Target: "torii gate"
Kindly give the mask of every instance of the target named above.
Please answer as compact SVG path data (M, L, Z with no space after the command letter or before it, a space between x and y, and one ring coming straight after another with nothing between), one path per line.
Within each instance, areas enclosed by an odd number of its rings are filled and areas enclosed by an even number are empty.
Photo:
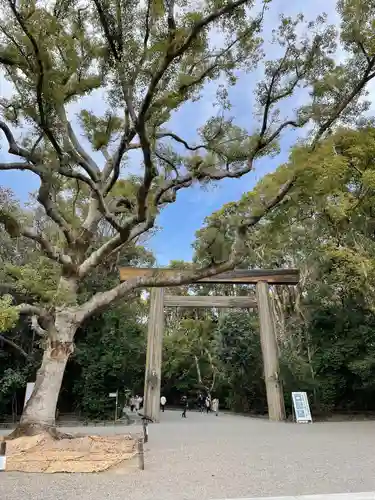
M144 396L144 413L158 423L160 418L160 404L162 349L164 329L164 307L207 307L230 308L253 308L258 307L259 313L261 347L264 366L264 375L266 388L269 419L275 421L285 421L285 410L282 383L279 379L279 366L278 349L274 321L269 299L269 284L276 285L296 285L299 281L299 273L298 269L258 270L236 270L227 272L211 277L199 280L195 283L230 284L256 284L257 302L246 297L220 296L177 296L164 294L164 288L152 288L148 326L148 334ZM166 277L172 277L177 271L180 275L184 271L172 269L139 268L125 267L119 269L121 281L142 276L162 275Z

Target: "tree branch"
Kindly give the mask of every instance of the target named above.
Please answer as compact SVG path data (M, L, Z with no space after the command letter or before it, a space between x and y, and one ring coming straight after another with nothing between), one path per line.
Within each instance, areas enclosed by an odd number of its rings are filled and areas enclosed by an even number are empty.
M79 165L83 167L93 181L94 182L98 182L100 178L100 170L98 166L91 156L88 154L80 144L68 119L66 113L64 106L61 106L58 111L59 112L59 116L65 128L67 138L70 142L69 144L65 140L65 144L67 151L71 153L74 159Z
M51 245L46 237L41 233L39 233L31 227L22 227L19 223L17 219L8 213L0 210L0 223L2 223L5 229L12 238L22 236L34 241L39 244L42 251L47 257L54 261L59 263L70 269L73 265L71 258L67 255L60 253Z
M198 357L195 355L194 357L196 368L198 380L198 384L202 386L203 386L202 378L201 373L200 367L199 364Z
M117 233L115 236L105 243L98 249L92 252L90 256L79 266L78 271L78 276L82 278L87 275L90 270L94 268L100 263L104 261L108 256L120 247L126 242L129 241L131 234L131 230L137 222L137 216L131 216L126 222L122 228L122 231Z
M185 149L192 151L196 151L202 148L206 149L207 145L202 144L197 146L190 146L184 139L180 138L177 134L170 132L162 132L156 134L156 139L161 139L167 137L169 137L173 139L183 145L184 145Z
M8 144L8 153L22 157L31 163L35 163L35 158L31 155L29 151L22 147L18 145L11 130L5 122L0 121L0 128L3 132L7 140Z
M40 188L39 188L37 200L44 208L46 213L57 225L62 231L69 245L73 244L75 239L72 226L68 222L62 215L59 211L57 205L53 201L51 197L52 183L48 179L46 175L42 174L40 175L41 183Z
M36 88L37 104L39 112L40 124L41 128L44 132L51 143L57 154L60 158L62 155L62 151L53 133L49 127L44 108L43 99L43 89L45 73L42 58L38 44L32 33L28 29L22 16L17 9L15 0L8 0L8 3L19 25L32 45L38 68L38 76Z
M21 355L27 359L31 359L32 358L22 347L18 345L10 339L2 335L0 335L0 340L9 345L19 352Z
M169 34L169 44L163 61L160 68L152 78L140 109L138 117L133 117L134 124L139 137L144 159L144 175L143 184L140 186L137 197L138 207L138 216L140 223L145 219L147 212L147 199L153 179L158 175L152 161L151 148L146 129L146 121L148 112L159 83L165 73L173 61L178 57L184 54L197 37L202 30L217 19L231 12L236 8L246 3L247 0L238 0L229 3L195 24L185 42L179 46L174 47L174 40L175 26L173 14L173 7L174 3L169 4L168 20ZM180 91L184 92L194 85L199 84L212 71L217 67L217 62L210 66L190 84L181 86ZM231 45L225 49L216 57L216 61L230 49Z
M46 337L47 335L47 331L42 328L39 323L38 318L38 317L34 315L34 316L31 317L31 326L34 332L38 335L42 337Z
M16 307L20 315L32 315L38 317L46 317L48 316L48 312L44 309L38 306L23 303L17 306Z
M350 103L361 93L365 86L369 81L375 77L375 72L371 73L375 66L375 56L371 58L371 59L361 78L347 97L342 100L340 104L335 107L329 119L326 120L319 128L315 138L313 142L313 147L315 147L320 139L327 130L329 130L332 125Z
M366 59L369 64L371 63L371 59L362 42L363 41L358 41L357 43L360 50Z
M150 83L141 107L138 119L142 121L151 103L157 87L161 79L173 61L178 57L185 53L198 36L202 30L218 19L232 12L237 8L248 3L248 0L238 0L228 2L225 6L213 12L196 23L191 30L184 43L173 49L173 39L171 40L164 59L159 69L154 75Z
M140 277L126 281L107 291L98 293L85 303L77 308L76 317L78 322L81 322L114 301L119 299L136 288L177 286L197 281L201 279L219 274L232 269L241 261L245 239L248 228L254 225L271 210L275 207L291 188L295 181L294 177L283 185L279 191L273 198L263 205L262 211L255 216L244 218L241 223L236 229L236 235L235 240L232 246L231 253L227 261L217 264L212 264L203 268L194 270L190 272L177 271L173 277L165 276L162 271L155 271L154 276L148 277Z

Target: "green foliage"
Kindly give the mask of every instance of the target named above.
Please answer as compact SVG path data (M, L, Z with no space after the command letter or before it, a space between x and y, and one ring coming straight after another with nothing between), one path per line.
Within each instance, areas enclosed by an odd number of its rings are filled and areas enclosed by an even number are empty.
M17 310L14 306L12 297L9 295L3 295L0 299L0 332L5 332L11 329L15 325L19 318L19 314Z
M1 400L4 395L10 394L18 389L25 387L27 380L26 380L24 371L16 371L11 368L7 368L4 372L0 381L1 391Z
M108 146L109 142L112 140L115 133L119 133L124 126L121 119L111 114L111 112L107 110L103 118L97 117L91 112L86 110L82 110L80 116L82 127L95 150L99 150L103 147Z
M265 407L265 392L263 378L263 367L260 346L258 327L256 318L248 313L244 312L226 314L220 321L217 332L219 339L219 357L224 367L224 371L227 384L226 403L230 408L239 411L244 411L263 412Z
M210 319L194 319L187 317L183 317L176 322L172 322L169 326L168 332L165 338L163 356L164 361L163 370L163 393L172 400L179 401L179 397L184 393L190 393L194 400L198 392L212 392L217 390L220 379L220 368L217 353L217 347L214 324Z
M11 265L5 265L5 273L9 280L15 283L17 290L22 293L31 295L39 298L40 302L45 303L56 303L56 290L59 277L58 270L51 261L38 255L38 258L33 261L21 266Z
M100 419L104 417L113 417L114 411L114 400L108 397L108 393L118 391L122 399L126 390L142 392L142 381L145 359L145 329L138 323L134 314L130 308L119 308L107 311L99 318L94 318L77 333L77 341L76 350L71 362L72 367L68 367L66 377L70 378L68 373L75 373L75 378L70 382L75 401L76 409L89 418ZM120 399L120 405L125 402Z

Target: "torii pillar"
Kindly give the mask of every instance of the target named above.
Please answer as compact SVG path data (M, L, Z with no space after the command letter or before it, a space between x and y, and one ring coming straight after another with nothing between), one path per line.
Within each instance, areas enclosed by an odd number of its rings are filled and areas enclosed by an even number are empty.
M151 291L148 327L148 332L145 381L144 390L144 415L148 416L155 422L159 422L160 416L161 377L162 351L164 327L164 288L153 288Z
M257 283L256 287L259 318L260 330L260 337L264 369L264 374L266 389L268 410L269 420L274 421L282 421L286 419L285 410L284 397L282 384L279 375L279 361L277 341L273 313L270 305L269 288L268 284L262 281Z

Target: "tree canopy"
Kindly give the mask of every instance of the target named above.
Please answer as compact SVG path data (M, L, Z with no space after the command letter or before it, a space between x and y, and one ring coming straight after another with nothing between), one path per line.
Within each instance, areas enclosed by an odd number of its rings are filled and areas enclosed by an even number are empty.
M264 26L273 1L265 0L259 5L252 0L203 0L198 4L183 0L85 0L78 3L62 0L51 2L2 0L0 19L0 65L12 88L11 96L1 98L0 127L9 155L0 164L1 171L16 170L33 173L41 184L33 202L38 208L32 212L23 211L8 195L0 199L0 222L15 244L26 239L35 260L7 267L19 286L31 299L16 305L6 296L1 299L1 326L7 330L20 315L31 315L34 331L43 339L44 353L34 392L25 410L22 424L33 427L53 425L57 399L67 361L74 349L74 335L82 323L139 287L178 285L230 269L243 260L250 230L272 211L300 181L301 162L293 158L288 166L280 167L273 176L264 178L251 193L245 193L241 203L224 207L216 224L224 217L230 238L220 244L219 252L199 255L187 276L177 272L173 278L157 275L91 289L80 295L80 287L103 267L114 267L121 251L130 252L154 229L158 214L168 204L174 203L178 192L194 185L230 178L239 178L252 171L258 159L278 152L280 138L289 129L299 130L304 138L300 154L316 154L337 123L354 126L368 108L367 86L375 77L375 52L372 31L375 18L374 6L363 0L339 0L336 5L342 22L338 28L329 25L323 13L316 20L282 17L270 40L263 40ZM214 114L187 138L178 136L171 121L185 105L199 100L208 81L217 87ZM236 85L240 72L253 75L256 81L247 127L240 127L231 113L229 88ZM101 113L83 108L74 118L71 105L94 93L101 102ZM140 158L136 175L127 175L127 167L136 158ZM204 230L206 247L210 247L212 219ZM303 96L303 104L295 109L290 104L296 95ZM272 60L266 52L269 41L278 55ZM344 58L339 60L338 51L344 51Z

